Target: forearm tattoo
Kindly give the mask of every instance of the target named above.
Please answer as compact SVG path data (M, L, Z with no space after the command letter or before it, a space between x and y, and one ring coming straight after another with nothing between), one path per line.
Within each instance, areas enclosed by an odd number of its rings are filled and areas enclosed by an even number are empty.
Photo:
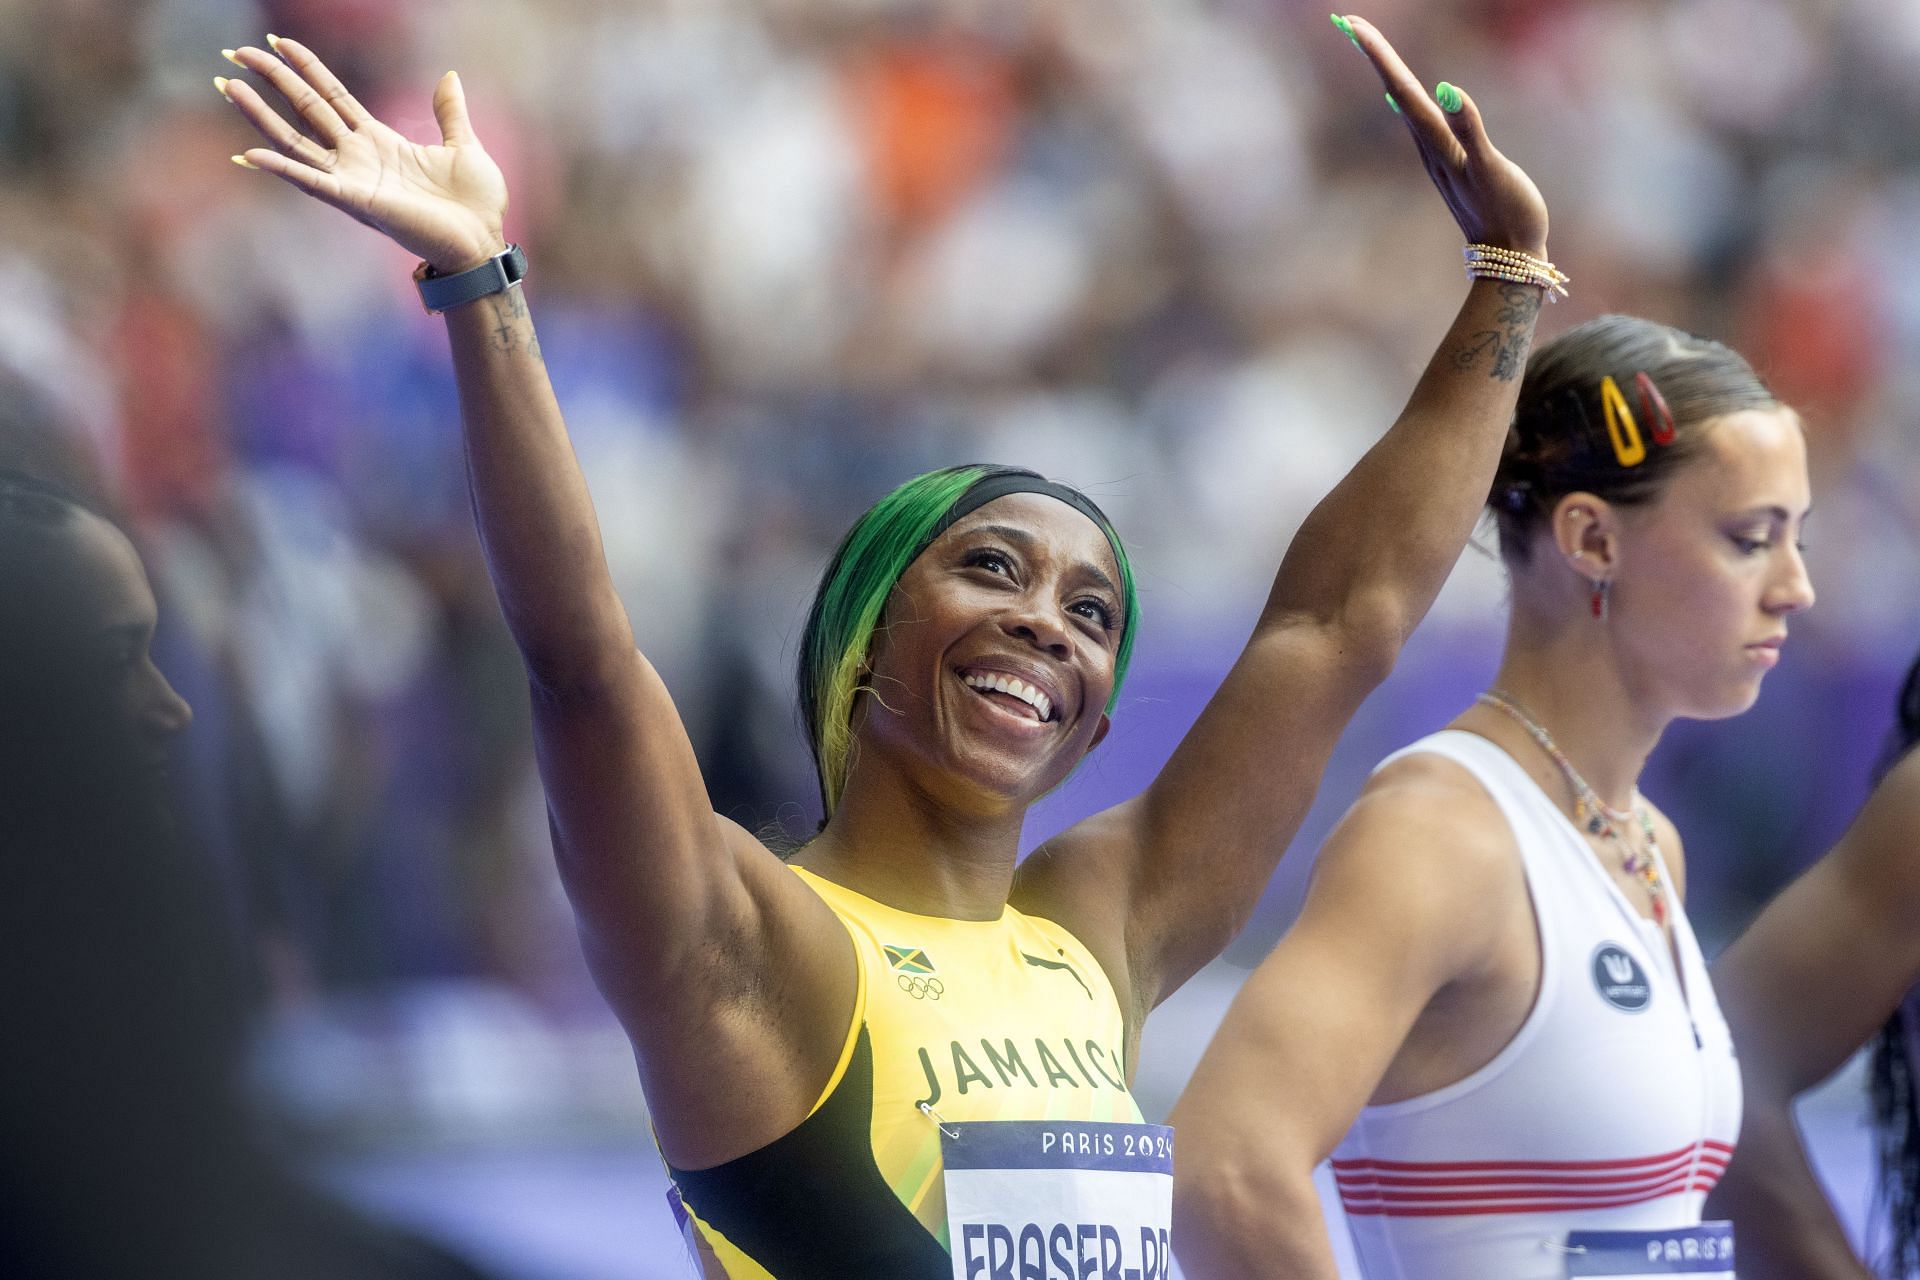
M493 324L490 330L492 344L505 355L524 349L536 362L542 359L539 342L530 319L526 302L520 288L515 286L491 297L487 300L492 309Z
M1453 355L1452 364L1457 371L1465 372L1485 364L1488 376L1501 381L1513 381L1523 374L1536 319L1544 297L1544 291L1535 286L1504 282L1497 287L1501 305L1493 319L1499 328L1480 331L1470 336L1463 347Z

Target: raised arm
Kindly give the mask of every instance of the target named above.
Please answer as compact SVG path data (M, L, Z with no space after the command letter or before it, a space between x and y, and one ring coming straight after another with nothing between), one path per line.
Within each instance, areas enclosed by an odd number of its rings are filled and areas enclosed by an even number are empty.
M1286 553L1265 607L1244 652L1157 779L1139 796L1065 834L1024 867L1021 891L1034 909L1066 917L1101 938L1124 932L1124 959L1113 960L1130 984L1137 1017L1219 952L1241 927L1307 811L1335 742L1360 703L1388 674L1404 641L1426 612L1475 525L1501 452L1543 294L1536 286L1477 280L1397 422L1307 518ZM1427 94L1378 31L1355 18L1353 35L1400 106L1421 158L1468 240L1545 256L1548 213L1531 181L1491 145L1472 100L1449 90L1446 111Z
M1809 1163L1791 1111L1794 1097L1828 1076L1873 1036L1920 978L1920 752L1915 751L1887 775L1838 845L1776 898L1714 965L1714 983L1739 1050L1745 1098L1742 1127L1734 1158L1707 1206L1711 1214L1733 1219L1739 1243L1741 1276L1758 1280L1868 1280L1872 1272L1857 1259Z
M749 835L713 812L687 735L664 685L635 647L631 628L606 566L595 514L547 375L525 298L516 286L447 311L474 512L493 584L530 678L538 754L560 866L596 977L643 1051L696 1034L717 1012L708 998L717 988L747 993L763 988L740 979L777 953L800 980L788 989L827 993L826 1009L809 1011L836 1041L853 998L852 962L817 902ZM231 59L264 79L312 136L302 135L245 80L223 81L221 89L268 142L241 158L381 232L444 275L471 267L502 250L507 191L500 172L473 133L459 77L444 75L433 94L440 144L415 145L370 115L309 49L280 38L271 50L241 48Z
M1485 903L1525 893L1512 851L1487 846L1486 830L1504 831L1497 812L1481 813L1474 797L1438 776L1446 763L1416 756L1382 771L1336 830L1321 854L1301 917L1239 993L1169 1119L1177 1133L1173 1240L1189 1280L1335 1280L1337 1273L1313 1176L1377 1089L1409 1032L1435 994L1485 963L1494 929L1461 927L1461 920L1485 920Z

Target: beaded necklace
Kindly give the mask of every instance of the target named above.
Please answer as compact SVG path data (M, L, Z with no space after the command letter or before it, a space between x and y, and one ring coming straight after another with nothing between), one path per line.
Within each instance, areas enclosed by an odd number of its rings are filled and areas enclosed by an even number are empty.
M1499 710L1517 722L1560 769L1574 795L1574 817L1590 834L1607 836L1621 851L1624 871L1641 879L1649 895L1655 924L1664 928L1666 921L1665 891L1659 869L1658 843L1648 809L1634 792L1635 802L1627 812L1611 808L1604 803L1534 717L1505 692L1494 690L1479 694L1476 701ZM1645 839L1644 851L1634 849L1623 832L1629 832L1636 821Z

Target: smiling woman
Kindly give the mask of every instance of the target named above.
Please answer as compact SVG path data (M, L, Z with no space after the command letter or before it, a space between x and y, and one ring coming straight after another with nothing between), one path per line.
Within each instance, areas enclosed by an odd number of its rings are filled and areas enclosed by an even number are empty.
M1095 601L1102 630L1114 638L1113 678L1102 711L1111 712L1130 658L1138 620L1138 606L1130 564L1118 536L1100 509L1078 492L1021 469L976 465L937 470L907 481L867 511L846 535L823 576L801 641L798 680L802 711L820 780L824 813L831 816L845 785L852 748L852 709L868 672L869 656L890 597L905 573L935 539L981 507L1015 493L1046 495L1080 513L1100 530L1113 574L1086 565L1104 596ZM1014 565L1008 553L988 547L972 551L969 562L986 574L989 558L998 556L999 573L1008 574ZM1028 531L1000 526L994 530L1004 540L1033 548L1036 539ZM1049 721L1062 700L1042 694L1047 704L1039 718ZM1003 674L1018 679L1020 671L1003 668ZM1048 678L1028 672L1042 687Z
M528 258L504 241L505 181L471 130L459 77L448 74L434 92L440 144L414 145L370 115L312 52L291 39L226 52L300 118L295 129L247 79L215 84L267 142L237 158L377 229L419 256L422 299L448 318L476 516L496 591L526 665L556 856L597 982L628 1032L695 1262L707 1276L919 1280L1021 1264L1024 1273L1167 1275L1171 1150L1165 1129L1145 1124L1128 1088L1143 1019L1236 933L1303 818L1340 729L1387 672L1461 551L1492 475L1542 299L1563 280L1546 260L1547 210L1532 182L1490 144L1473 101L1449 87L1436 104L1372 26L1339 19L1395 99L1423 163L1469 240L1467 297L1399 419L1301 526L1241 657L1160 774L1143 792L1018 857L1025 813L1102 741L1138 628L1131 566L1109 522L1078 491L1008 467L956 467L907 482L856 523L825 574L800 653L801 694L826 817L819 834L787 863L712 808L686 731L661 680L635 649L520 286Z

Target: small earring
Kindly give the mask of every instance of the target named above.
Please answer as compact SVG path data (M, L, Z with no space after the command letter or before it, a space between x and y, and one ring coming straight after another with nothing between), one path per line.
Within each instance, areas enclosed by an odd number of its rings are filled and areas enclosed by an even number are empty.
M1601 579L1593 582L1590 598L1590 607L1592 615L1595 619L1604 622L1608 619L1610 604L1610 579Z

